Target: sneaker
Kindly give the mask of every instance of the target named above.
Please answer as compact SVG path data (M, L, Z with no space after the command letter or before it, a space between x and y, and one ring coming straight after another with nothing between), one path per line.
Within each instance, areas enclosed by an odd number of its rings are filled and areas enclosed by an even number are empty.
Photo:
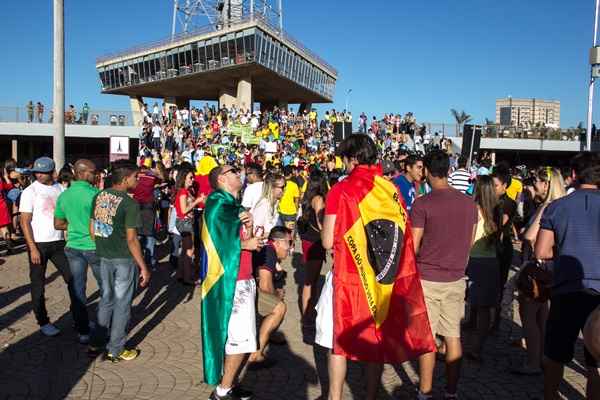
M233 387L230 393L237 397L241 400L251 400L254 394L250 391L245 389L240 386L235 386L237 387Z
M57 327L50 323L49 323L40 327L41 332L46 336L51 337L58 335L60 331Z
M241 400L241 398L236 396L233 392L233 390L231 390L224 396L219 396L217 393L216 388L211 394L209 398L209 400Z
M110 353L107 354L107 360L112 361L110 362L116 363L122 361L129 361L133 360L139 356L140 352L138 349L124 349L119 355L115 356Z
M89 344L90 339L90 335L86 334L78 334L78 340L80 344L85 345Z

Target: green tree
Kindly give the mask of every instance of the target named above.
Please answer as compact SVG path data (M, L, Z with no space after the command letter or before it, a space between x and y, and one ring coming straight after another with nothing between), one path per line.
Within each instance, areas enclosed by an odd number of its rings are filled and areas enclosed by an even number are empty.
M455 109L451 109L450 111L452 115L455 119L457 124L457 128L458 132L462 135L462 129L465 123L466 123L472 120L472 117L463 110L459 112L459 111Z

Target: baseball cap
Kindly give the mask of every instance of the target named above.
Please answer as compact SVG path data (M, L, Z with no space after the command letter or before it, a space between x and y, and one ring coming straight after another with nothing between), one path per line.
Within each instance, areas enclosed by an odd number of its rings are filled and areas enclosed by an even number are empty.
M382 163L382 171L384 175L386 175L393 174L396 170L395 166L393 162L389 160L383 160Z
M34 163L33 167L30 172L37 173L49 173L55 170L55 164L53 160L51 158L47 157L41 157L37 159L36 159Z

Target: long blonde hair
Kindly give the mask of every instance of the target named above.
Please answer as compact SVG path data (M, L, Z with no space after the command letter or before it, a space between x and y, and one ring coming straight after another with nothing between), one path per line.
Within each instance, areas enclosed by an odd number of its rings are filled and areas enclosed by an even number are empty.
M483 175L478 177L475 187L475 194L474 198L475 202L479 207L484 223L484 229L486 236L486 241L490 244L494 243L499 234L499 225L496 219L498 200L495 192L494 183L492 177L488 175Z
M284 176L276 173L270 173L266 175L264 180L262 193L261 198L265 198L268 202L269 206L269 210L272 215L277 208L278 199L274 198L274 188L275 184L279 181L283 181L285 184L285 180Z
M562 197L566 195L565 184L561 173L558 169L550 167L541 167L537 169L535 174L538 179L544 182L548 182L548 189L545 197L542 202L543 206L547 205L553 201Z

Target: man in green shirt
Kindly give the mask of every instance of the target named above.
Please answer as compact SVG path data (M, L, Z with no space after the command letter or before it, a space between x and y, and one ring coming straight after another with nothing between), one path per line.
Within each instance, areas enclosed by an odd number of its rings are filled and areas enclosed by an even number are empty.
M64 252L68 261L70 270L73 277L73 282L76 299L72 305L76 328L79 334L79 342L86 345L89 341L89 320L86 307L87 301L86 293L87 277L87 267L90 265L100 288L100 262L96 254L96 246L90 235L90 217L93 201L99 190L93 186L96 174L96 165L89 160L81 159L74 164L74 180L69 188L58 197L54 214L54 229L67 231L67 240Z
M138 167L128 161L118 161L112 164L111 173L112 188L101 191L95 198L92 209L91 233L96 243L96 252L101 264L101 291L102 295L98 308L98 323L91 340L90 353L96 353L107 343L107 358L113 362L135 359L140 352L136 349L125 349L127 334L126 330L129 322L133 296L138 283L144 288L150 280L150 272L145 263L137 233L140 222L140 211L137 202L127 194L137 186Z

